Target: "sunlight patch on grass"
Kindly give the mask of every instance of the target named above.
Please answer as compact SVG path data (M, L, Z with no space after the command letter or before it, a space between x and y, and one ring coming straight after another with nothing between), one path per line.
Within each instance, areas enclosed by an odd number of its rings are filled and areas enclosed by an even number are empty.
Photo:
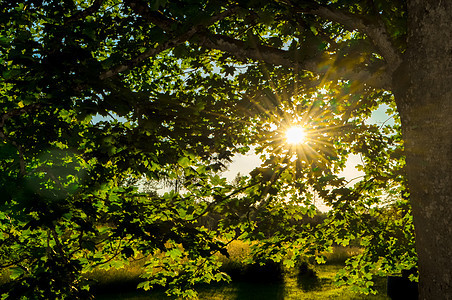
M359 247L346 247L338 246L333 248L333 252L326 252L322 253L326 258L327 263L330 264L344 264L346 260L363 252L362 251Z
M220 300L253 299L265 299L312 300L335 299L356 300L360 299L381 300L389 299L386 295L386 279L382 278L376 283L379 295L365 295L357 293L347 286L336 286L335 281L335 274L344 267L345 260L359 253L361 249L354 247L337 247L330 253L324 253L327 259L327 265L308 265L316 275L315 282L307 288L300 283L299 268L285 270L283 282L273 282L259 283L247 281L234 281L230 283L220 283L198 286L199 299ZM241 241L234 241L228 246L229 258L219 255L219 259L223 262L224 271L231 271L236 270L243 273L251 257L250 245ZM141 273L141 266L146 262L142 260L141 262L134 262L122 269L117 270L113 269L107 271L97 270L91 273L91 277L99 282L117 282L123 279L137 279ZM125 299L132 300L152 300L169 299L161 289L146 291L132 291L121 293L112 293L107 296L99 295L96 299L102 300L106 299L113 300Z

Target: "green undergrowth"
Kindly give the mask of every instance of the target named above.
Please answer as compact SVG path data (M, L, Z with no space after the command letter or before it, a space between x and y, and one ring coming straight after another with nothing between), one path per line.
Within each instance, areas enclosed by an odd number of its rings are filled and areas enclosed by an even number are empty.
M230 275L233 281L229 283L221 283L198 286L199 299L219 300L240 299L350 299L389 299L386 295L386 279L382 278L376 281L377 295L364 295L356 292L349 286L338 286L335 282L335 275L343 267L345 260L362 251L358 248L346 247L336 247L332 253L324 253L327 263L320 265L312 264L308 262L300 262L293 268L285 269L278 265L271 262L262 262L262 264L245 264L250 255L250 248L248 244L237 242L231 244L228 250L230 257L219 257L223 264L222 270ZM172 299L167 297L163 290L142 291L133 289L138 284L144 260L132 261L129 266L122 269L96 270L86 275L98 284L94 289L97 295L96 299L102 300L111 299L145 300Z
M364 299L387 300L385 286L387 282L383 279L377 282L378 295L365 295L354 292L350 287L342 286L335 286L334 279L336 272L342 267L339 265L319 265L314 267L318 276L318 283L312 286L308 289L304 289L300 284L298 276L295 271L284 273L284 282L276 283L239 282L235 282L228 284L218 284L205 286L198 288L199 295L199 299L220 300L253 299L289 299L287 300L306 299L320 300L327 299L340 299L353 300ZM152 300L175 299L173 298L168 298L162 290L150 291L152 292L136 291L129 291L106 293L95 298L98 300L126 300Z
M102 294L121 293L125 291L132 291L136 290L137 284L143 280L139 277L143 272L144 265L147 261L144 259L137 259L129 261L129 264L122 268L111 268L107 270L100 268L96 268L92 271L84 274L84 277L90 281L91 290L96 294Z
M344 299L348 300L357 299L389 299L386 295L386 278L377 279L375 288L379 293L375 295L365 295L355 292L351 286L338 286L335 282L335 277L338 271L343 268L347 259L360 253L361 249L350 247L336 247L332 253L322 253L326 258L326 264L317 265L313 262L301 261L292 268L284 268L273 262L266 262L247 264L251 255L250 245L242 242L235 242L230 244L228 250L230 257L219 256L222 266L221 270L229 274L232 279L232 283L220 283L198 286L199 299L219 300L252 299L314 299ZM141 258L130 261L128 265L120 269L112 268L106 270L100 267L84 275L91 283L90 285L96 300L143 300L174 299L167 296L162 288L149 291L137 290L136 287L141 280L140 278L146 259ZM8 270L1 270L0 277L0 283L5 284L8 280Z

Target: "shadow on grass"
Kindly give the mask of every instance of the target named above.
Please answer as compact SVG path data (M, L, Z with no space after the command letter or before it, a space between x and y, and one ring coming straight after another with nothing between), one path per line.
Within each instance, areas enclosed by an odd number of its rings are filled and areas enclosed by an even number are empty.
M219 285L217 290L211 295L203 299L284 299L284 271L280 263L269 260L261 263L257 262L249 265L238 264L228 265L222 270L231 275L232 283L228 285ZM221 295L227 298L220 298Z
M246 282L236 283L235 286L236 288L233 299L284 299L284 285L281 283L272 283L262 284Z
M298 268L297 284L300 289L306 292L308 292L317 289L321 286L321 283L315 270L306 262L301 262Z
M135 279L129 279L123 280L113 281L106 283L97 283L92 285L90 289L96 299L128 299L123 297L129 294L139 294L141 290L137 290L137 286L140 281L141 283L140 277Z
M220 269L223 272L227 273L231 278L233 282L261 283L265 284L268 283L282 283L284 279L284 271L282 268L281 264L269 260L262 263L256 262L252 264L247 265L236 263L231 263L223 265Z

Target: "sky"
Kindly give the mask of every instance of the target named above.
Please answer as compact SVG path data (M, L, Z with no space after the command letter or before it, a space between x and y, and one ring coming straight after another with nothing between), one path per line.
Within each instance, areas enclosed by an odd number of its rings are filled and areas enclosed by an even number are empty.
M235 155L227 170L221 174L231 182L239 172L242 175L247 175L255 168L259 166L262 162L259 157L259 155L254 154L252 149L245 155L239 154ZM357 164L363 164L359 155L351 154L348 158L345 168L339 173L339 177L344 177L346 181L349 181L348 185L352 185L357 182L365 173L356 169ZM378 109L373 112L371 116L366 122L368 124L373 124L380 125L384 123L392 126L394 122L385 111L389 108L386 104L381 104ZM331 208L327 206L319 199L315 204L319 210L324 212L330 210Z
M235 155L226 170L220 175L227 178L230 183L240 172L240 175L247 175L255 168L259 166L262 162L257 154L251 149L246 155L240 154ZM345 178L349 185L352 185L358 181L360 176L364 176L364 172L357 170L355 165L362 164L360 156L358 155L350 154L345 167L338 175ZM394 122L385 111L389 108L386 104L382 104L378 109L373 112L371 116L366 122L368 124L373 124L380 125L386 122L386 123L393 126ZM331 208L325 206L321 201L316 203L317 208L322 211L326 211ZM162 187L156 191L160 193L168 192L171 188L169 187ZM96 116L93 120L93 122L109 119L104 117Z
M233 160L226 171L222 174L230 181L234 179L239 172L242 175L247 175L251 171L262 163L258 155L254 154L252 149L245 155L239 154L233 157ZM347 161L346 168L339 174L342 176L348 181L365 174L361 171L359 171L354 167L362 162L359 155L350 155ZM388 106L384 104L374 111L366 123L371 124L381 124L386 121L387 121L389 117L386 113ZM386 123L393 124L393 120L390 120Z

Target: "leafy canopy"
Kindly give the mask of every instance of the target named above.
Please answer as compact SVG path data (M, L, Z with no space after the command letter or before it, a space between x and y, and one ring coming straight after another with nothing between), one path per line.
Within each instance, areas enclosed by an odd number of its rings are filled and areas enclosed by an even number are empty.
M365 252L350 260L337 279L372 293L372 277L415 266L413 227L403 169L404 160L399 121L388 82L381 74L388 66L380 49L371 42L372 32L362 33L375 24L383 24L390 42L403 51L405 17L403 3L393 1L309 1L229 1L207 0L153 1L81 0L49 1L2 1L0 12L0 86L0 183L0 265L10 273L10 281L3 286L5 299L54 299L90 297L89 282L83 274L95 268L119 268L135 258L146 257L147 261L140 287L147 289L161 284L177 296L192 297L194 284L229 279L220 269L217 253L227 254L226 245L236 239L254 241L254 258L269 258L289 266L300 257L314 256L337 245L360 245ZM263 164L247 175L230 183L217 172L224 170L234 155L252 149L262 156ZM350 183L338 176L350 154L360 154L364 176ZM178 187L165 194L143 192L135 185L141 178L155 182L175 182ZM292 125L304 126L307 137L302 145L286 145L283 132ZM384 103L393 121L376 125L368 122L371 112ZM319 213L315 199L321 199L331 210L318 222L313 221ZM359 20L357 27L346 18Z

